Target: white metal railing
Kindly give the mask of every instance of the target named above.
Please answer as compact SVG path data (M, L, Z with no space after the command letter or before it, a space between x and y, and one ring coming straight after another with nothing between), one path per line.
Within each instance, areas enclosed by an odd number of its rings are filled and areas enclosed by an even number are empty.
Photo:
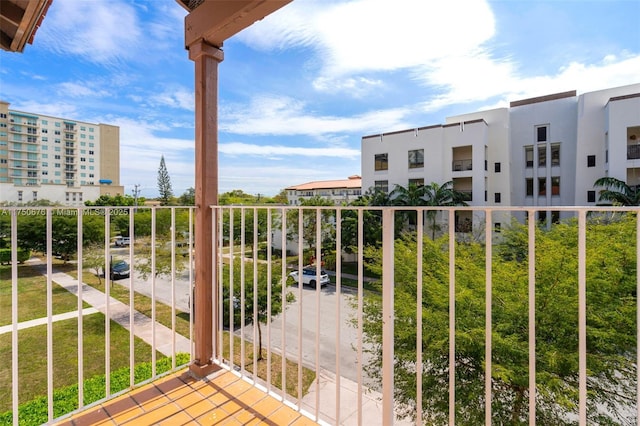
M504 302L495 281L495 261L508 226L496 226L496 221L507 225L513 217L524 223L525 255L521 262L527 283L525 311L521 313L527 320L521 336L527 347L523 368L527 373L523 420L534 426L537 420L544 425L548 401L538 392L545 372L536 335L541 331L537 311L536 291L541 291L536 264L540 252L537 243L538 233L552 226L535 221L539 212L558 211L576 227L577 267L575 273L577 304L575 410L569 401L557 418L585 425L600 411L623 424L635 424L639 412L638 346L626 348L619 368L635 372L624 379L636 383L634 394L617 395L620 402L605 408L589 393L590 387L596 393L599 378L590 376L588 365L587 282L587 234L591 223L614 223L630 211L635 222L637 207L355 207L213 206L217 219L215 239L219 253L217 286L226 299L219 298L219 348L227 338L228 352L220 353L217 361L237 370L247 378L283 401L309 413L317 420L331 424L363 424L369 398L381 401L380 424L420 424L427 418L453 424L464 421L460 406L466 404L457 393L456 370L462 368L458 353L461 336L455 325L463 312L455 309L460 294L457 261L461 244L478 243L484 252L484 273L476 278L484 287L484 339L475 343L482 348L483 378L482 414L486 425L495 422L497 413L496 386L500 386L501 354L495 351L504 345L499 334L500 322L494 324L497 304ZM414 390L407 389L406 382L395 384L400 362L395 353L397 338L395 294L398 262L413 263L416 273L416 307L414 319L417 331L434 326L424 319L423 287L427 279L423 258L426 254L424 244L416 244L413 260L398 259L394 251L401 229L412 232L417 242L433 236L425 228L438 224L438 237L445 235L448 263L448 384L446 388L448 407L443 417L435 417L423 403L423 397L434 391L423 386L428 374L423 367L429 363L422 348L427 344L422 332L415 335ZM301 286L303 274L297 274L298 282L281 288L280 297L284 302L288 290L297 300L265 320L267 359L266 373L259 378L246 368L244 345L257 340L256 331L244 315L245 303L258 304L258 275L265 273L269 304L273 299L272 287L285 281L289 270L301 270L313 260L316 282L320 282L324 262L330 259L329 249L342 254L347 246L355 251L352 261L357 266L353 276L344 273L342 256L335 256L335 281L326 288ZM372 239L367 237L365 223L375 211L382 232L380 239L382 272L377 281L381 283L380 374L373 379L363 372L372 348L367 343L363 312L370 294L365 288L365 249ZM287 378L272 376L270 356L274 352L296 363L298 387L302 385L302 370L312 370L316 379L306 396L299 387L297 392L285 392ZM409 419L400 416L397 388L418 396L412 404ZM457 212L472 213L474 230L469 233L458 233L454 224ZM357 218L356 236L347 243L344 237L351 217ZM233 342L243 351L239 362L234 361ZM404 215L411 212L418 218L413 227ZM351 389L356 389L356 399L345 407ZM640 342L637 325L635 331L625 338ZM640 250L635 249L636 270L640 271ZM637 272L633 293L634 302L640 283ZM429 211L438 211L436 223L429 219ZM629 392L629 383L621 380L621 389ZM630 240L638 247L640 231ZM223 323L222 313L227 305L227 313L227 324ZM342 297L350 299L348 307L339 302ZM640 323L640 314L636 306L636 323ZM329 312L335 322L334 326L329 325ZM567 378L567 386L573 388L572 378ZM253 271L251 280L245 279L249 270ZM292 253L286 261L287 246ZM249 286L253 287L252 296L247 293ZM253 372L256 367L254 345ZM223 339L223 331L232 331Z
M425 316L429 265L423 260L430 255L426 240L442 237L447 261L442 290L448 297L446 336L444 413L433 422L455 424L463 421L460 406L465 404L456 380L456 371L465 368L457 357L466 336L458 334L455 324L464 317L466 306L458 307L461 265L457 264L463 244L478 243L484 257L484 268L474 280L485 289L483 304L485 334L476 342L482 353L481 401L485 425L495 421L495 399L499 378L500 322L495 322L496 308L502 301L493 260L498 256L506 226L496 227L496 222L508 223L512 217L527 223L523 263L526 279L526 324L521 333L526 345L527 421L533 426L547 407L541 406L540 381L545 372L536 335L540 330L537 299L540 226L536 221L537 213L551 209L573 217L576 229L576 370L575 407L566 407L565 419L587 425L593 414L592 402L599 383L589 367L588 296L594 285L587 274L590 250L598 249L587 244L591 223L598 218L600 224L616 224L627 211L635 223L635 234L631 239L636 251L629 270L635 270L633 304L640 289L640 222L636 219L637 207L361 207L214 206L212 239L218 252L211 265L220 296L214 303L218 329L214 330L215 362L228 366L280 400L327 424L363 424L378 405L380 424L422 424L422 419L434 415L427 398L434 391L424 383L429 383L429 329L436 326ZM129 342L129 388L137 386L133 372L136 362L133 346L142 326L135 308L135 293L147 293L152 301L150 320L152 379L156 377L156 350L163 350L174 368L183 337L176 333L179 297L186 295L192 304L193 262L193 207L114 208L4 207L0 209L0 240L10 243L11 259L10 275L0 276L0 283L10 291L11 323L0 325L0 332L11 333L11 406L13 423L18 425L19 393L22 381L19 367L33 361L20 358L20 332L27 324L21 320L18 256L28 218L37 218L44 227L42 267L46 288L46 313L42 341L46 343L47 421L65 414L56 414L53 391L59 387L54 378L56 313L53 299L55 283L77 295L77 334L83 337L84 304L96 290L79 284L86 280L91 256L86 241L95 237L97 222L101 229L102 270L111 270L112 238L118 229L128 229L131 245L119 253L131 266L130 279L118 281L129 286L124 308L112 298L113 280L105 273L105 289L94 306L104 305L105 354L104 365L106 399L119 394L111 391L111 353L121 348L111 347L112 319L123 316ZM595 408L620 412L620 424L634 424L640 413L638 366L640 312L635 304L635 332L623 339L635 342L635 348L625 346L617 365L627 375L621 385L623 405ZM73 216L77 254L76 277L65 285L54 260L55 247L63 240L56 218ZM398 376L403 348L399 348L400 319L416 327L413 369L415 388L407 389L406 376ZM397 285L399 271L409 266L415 273L415 309L409 320L399 315L396 297L405 297ZM287 277L292 270L301 271L313 261L311 279L320 284L324 269L336 272L329 286L302 286L303 274L299 272L297 284ZM78 407L83 408L87 349L80 338L77 345ZM417 243L409 259L395 251L402 229L412 233ZM380 297L379 347L371 343L371 300ZM455 220L458 212L472 212L473 232L456 233ZM418 396L410 407L410 419L404 418L398 394L399 388ZM156 309L160 301L171 307L170 324L161 325ZM380 254L381 273L373 278L365 270L367 261ZM379 375L370 376L364 368L379 356ZM175 247L186 237L188 247L184 259ZM257 361L260 336L265 350L265 360ZM308 393L303 388L310 372L315 378ZM187 350L193 360L191 320ZM144 268L149 272L147 281L137 278ZM372 281L380 283L378 290L367 290ZM183 261L188 266L180 278L178 272ZM287 250L301 254L287 258ZM379 251L368 252L370 245L379 247ZM333 260L330 252L343 253ZM430 212L439 211L433 222ZM279 366L272 360L280 355ZM629 392L633 381L635 394ZM290 384L297 389L285 391ZM592 216L597 211L605 217Z
M3 334L11 336L11 359L3 363L7 379L3 386L10 386L10 407L0 411L0 415L11 411L11 423L18 425L20 406L30 402L19 399L25 383L46 389L47 414L44 423L69 414L54 404L54 390L75 384L77 388L77 410L86 409L86 404L95 405L165 374L156 369L157 351L172 362L169 371L177 369L178 353L189 354L187 363L193 358L192 343L193 327L190 319L181 335L177 330L178 307L177 292L181 295L180 310L189 316L193 278L193 207L0 207L0 250L3 241L10 253L10 261L0 278L1 295L8 294L11 315L9 324L0 323L0 339ZM77 380L63 384L55 379L65 372L53 374L60 360L53 349L60 344L53 328L58 321L75 319L77 340L77 355L67 352L65 356L77 359ZM18 272L24 267L41 274L45 286L46 313L43 318L31 317L29 302L21 293L23 286ZM129 367L129 385L124 389L112 387L112 354L123 349L112 345L113 333L123 329L128 335L128 361L119 368ZM85 338L96 339L95 331L85 329L84 319L99 312L104 315L104 360L84 358L94 352L84 342ZM34 363L34 354L21 354L21 347L29 345L22 330L33 326L46 348L46 360ZM104 386L102 398L96 401L95 395L88 396L84 381L89 379L87 367L103 363ZM76 312L61 313L54 302L54 286L60 286L77 297ZM144 339L149 355L145 361L151 363L151 375L143 380L135 377L135 366L145 357L135 352ZM124 279L112 278L112 267L117 257L129 264L129 275ZM29 368L46 370L45 383L40 385L23 377ZM135 301L138 293L149 297L150 315L144 315L137 310ZM83 283L94 274L103 274L104 287L99 290ZM114 236L125 231L130 237L130 246L119 248L114 245ZM164 304L171 310L162 324L157 314ZM126 295L116 299L113 292L117 285L124 285ZM18 256L27 246L33 257L25 262ZM177 242L188 245L183 253L177 253ZM57 257L68 258L70 263L59 261ZM176 225L176 216L180 215L180 224ZM37 394L26 392L35 399ZM181 274L179 281L176 273L180 270ZM62 340L69 345L72 340ZM179 258L181 268L176 267ZM74 376L70 370L66 375Z

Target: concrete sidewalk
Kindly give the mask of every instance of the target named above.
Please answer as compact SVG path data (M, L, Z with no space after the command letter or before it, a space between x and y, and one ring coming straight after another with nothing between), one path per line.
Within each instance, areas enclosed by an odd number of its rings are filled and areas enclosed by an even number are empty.
M177 333L173 333L171 329L159 323L155 323L148 317L137 311L133 310L133 331L136 337L140 338L150 345L154 344L153 338L155 335L155 349L167 357L180 352L191 353L191 345L189 339ZM129 306L110 296L108 302L109 318L131 332L131 324L130 320L131 310ZM106 294L88 285L83 283L82 288L82 299L96 310L107 315L107 301ZM53 270L52 281L64 288L71 293L78 296L78 289L77 280L70 275ZM39 265L33 265L46 277L46 265ZM36 325L47 323L47 318L42 318L34 321ZM84 309L82 314L87 314ZM75 312L76 318L79 313Z
M41 325L47 324L47 318L39 318L37 319L31 320L18 323L17 328L19 330L21 330ZM70 319L76 318L80 315L78 311L72 311L60 314L52 315L52 322L55 322ZM0 335L11 332L13 327L10 324L5 326L0 326ZM82 310L82 315L88 315L93 314L99 312L96 308L88 308Z

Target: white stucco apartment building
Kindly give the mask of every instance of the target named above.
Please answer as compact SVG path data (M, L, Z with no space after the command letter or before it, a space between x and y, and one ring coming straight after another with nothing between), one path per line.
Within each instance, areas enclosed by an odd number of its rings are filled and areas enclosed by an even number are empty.
M23 204L45 200L61 205L74 206L82 206L86 200L94 200L103 194L112 195L123 194L124 190L120 183L119 127L106 124L97 124L21 111L12 110L7 102L0 101L0 203Z
M470 113L447 118L442 124L362 137L362 191L375 187L389 192L397 185L407 186L411 182L421 184L454 182L454 189L470 192L472 206L549 206L549 211L539 213L539 219L560 219L566 214L555 210L552 206L596 205L598 189L592 185L599 177L612 176L634 185L640 184L640 83L578 95L573 91L511 102L510 107ZM497 215L492 219L496 229L509 217ZM469 214L461 211L458 220ZM481 218L472 218L475 224Z

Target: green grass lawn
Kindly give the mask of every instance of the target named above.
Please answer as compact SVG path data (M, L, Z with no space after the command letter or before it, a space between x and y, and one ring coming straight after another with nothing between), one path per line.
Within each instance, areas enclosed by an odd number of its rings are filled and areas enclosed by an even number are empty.
M18 334L18 347L19 403L23 404L47 394L47 362L46 325L20 330ZM56 389L76 385L78 381L78 350L77 319L53 322L53 384ZM20 265L18 282L19 322L46 317L46 304L47 296L46 279L36 267L28 265ZM102 313L83 316L83 374L85 380L105 373L105 318ZM12 333L0 334L0 413L10 410L12 397ZM129 366L129 332L111 320L110 327L110 367L112 371ZM11 267L0 265L0 325L11 324ZM54 283L52 287L53 313L57 314L77 310L77 297ZM287 392L293 396L298 396L298 364L286 361ZM134 338L135 364L151 361L151 347L140 339ZM156 301L156 321L170 328L173 319L170 306ZM134 297L134 308L151 318L152 300L146 296L136 293ZM176 332L189 338L189 314L176 311ZM281 385L281 358L273 353L271 357L272 384L277 388ZM112 285L110 295L125 304L129 304L129 289L119 285ZM83 274L83 282L103 292L105 282L86 270ZM253 369L253 345L245 341L246 358L245 363L249 372ZM76 265L56 263L54 268L77 278ZM313 371L303 368L303 394L307 391L315 376ZM263 359L258 362L258 376L266 380L267 362L266 353L263 349ZM240 364L240 338L234 338L234 363ZM228 354L229 339L227 334L224 352ZM162 354L156 353L157 358L161 358Z
M18 334L18 347L19 403L22 404L47 393L47 362L46 325L21 330ZM76 384L78 380L78 348L77 319L53 322L52 346L53 350L53 383L55 388ZM98 313L84 316L83 321L83 373L85 379L105 372L105 318L103 314ZM12 363L12 348L11 333L0 334L0 413L11 409ZM115 370L129 365L129 332L111 320L110 327L110 369ZM140 339L136 338L134 342L135 363L151 360L151 347ZM160 353L156 353L157 358L163 357Z
M18 321L22 322L47 316L47 283L40 271L31 266L23 265L18 268ZM1 265L0 270L0 326L11 324L12 308L12 300L11 295L12 287L11 266ZM53 282L52 289L52 299L53 315L77 310L77 297ZM90 307L85 302L84 307Z

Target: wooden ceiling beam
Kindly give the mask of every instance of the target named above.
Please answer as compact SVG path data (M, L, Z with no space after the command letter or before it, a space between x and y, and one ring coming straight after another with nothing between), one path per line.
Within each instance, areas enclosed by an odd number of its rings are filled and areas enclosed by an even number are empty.
M293 0L206 0L185 17L185 44L187 48L200 39L211 45L220 48L227 39L291 2Z

